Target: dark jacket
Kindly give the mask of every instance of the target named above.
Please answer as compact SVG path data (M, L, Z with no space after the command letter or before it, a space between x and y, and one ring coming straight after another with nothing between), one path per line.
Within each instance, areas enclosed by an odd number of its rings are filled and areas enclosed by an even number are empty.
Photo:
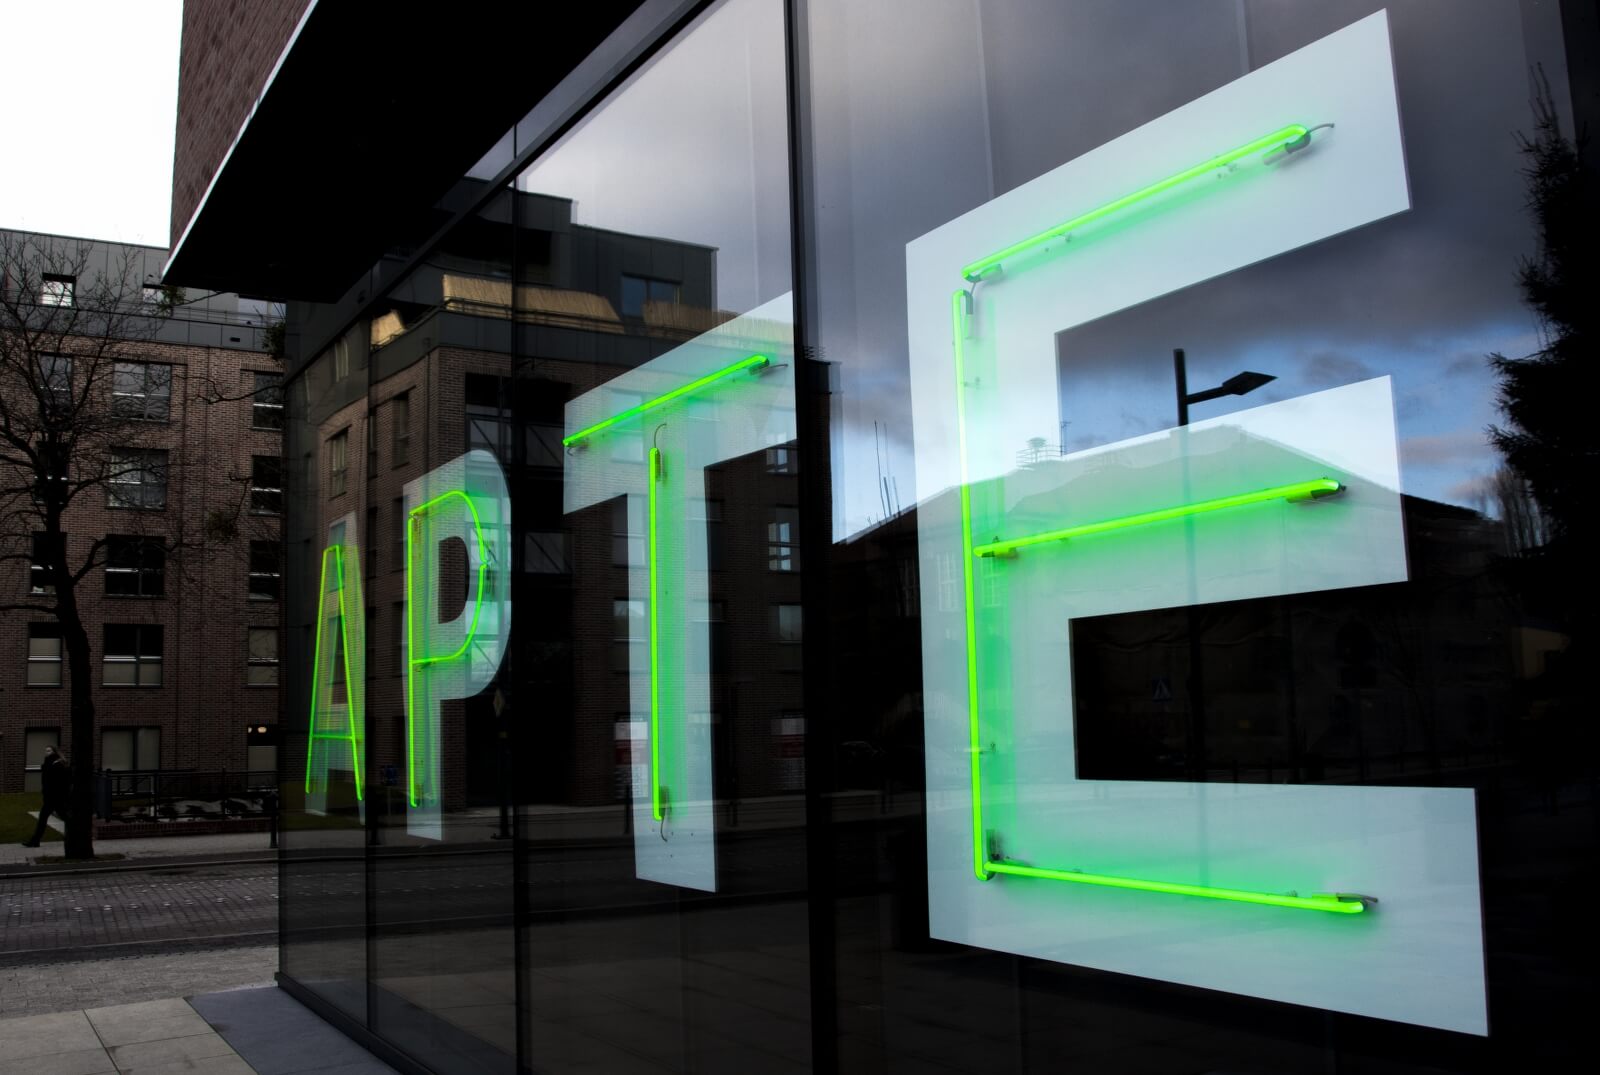
M66 804L69 798L71 776L69 764L57 755L45 759L41 767L41 787L44 800L52 804Z

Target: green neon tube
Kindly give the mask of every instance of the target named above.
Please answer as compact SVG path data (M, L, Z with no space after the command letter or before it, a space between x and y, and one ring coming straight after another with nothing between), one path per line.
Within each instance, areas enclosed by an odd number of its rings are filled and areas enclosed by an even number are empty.
M659 581L657 535L658 499L657 485L663 480L661 449L651 447L648 458L648 536L647 543L649 603L648 615L650 712L649 723L652 815L657 822L663 820L660 744L660 678L658 596Z
M1111 201L969 264L962 269L965 279L976 281L999 266L1004 260L1067 234L1083 226L1111 215L1202 176L1225 167L1253 154L1270 152L1305 138L1309 133L1308 128L1300 124L1290 124L1230 151L1213 157L1173 175Z
M1245 493L1074 526L1009 540L992 542L974 547L971 552L978 557L1005 556L1020 548L1160 522L1220 510L1281 499L1292 500L1318 499L1334 495L1342 491L1344 487L1334 479L1321 478Z
M728 366L684 384L661 395L645 401L563 438L562 445L570 447L614 425L648 412L739 372L763 368L771 362L766 355L753 354Z
M342 570L343 556L341 545L334 545L324 549L318 588L317 628L314 640L311 692L310 736L308 744L305 790L308 795L312 792L314 754L318 740L329 739L348 741L351 747L357 801L364 799L358 737L354 724L356 716L353 712L347 714L346 733L342 735L324 734L318 726L317 690L320 679L320 651L324 618L322 606L325 602L329 558L334 561L338 586L340 625L347 690L353 679L349 664L350 652L345 583Z
M1123 889L1145 891L1350 915L1363 913L1368 909L1362 898L1330 894L1315 894L1307 896L1268 893L1177 883L1127 878L1034 867L992 860L986 864L988 871L997 874L1044 879Z
M449 490L421 504L409 513L410 521L406 528L406 592L408 668L407 673L407 714L408 800L411 806L421 805L417 796L415 757L415 675L418 667L455 660L465 653L477 634L486 587L488 551L479 514L471 496L461 490ZM420 525L421 518L430 508L451 497L460 497L466 505L472 519L480 560L471 622L463 641L456 651L447 655L418 657L415 642L416 605L414 600L413 533Z
M969 773L971 789L973 860L975 875L981 880L989 880L982 811L980 756L981 752L980 715L973 561L972 516L968 474L964 393L965 365L963 341L966 333L966 291L958 290L952 294L952 328L954 343L956 385L960 504L963 550L962 563L963 573L969 737Z

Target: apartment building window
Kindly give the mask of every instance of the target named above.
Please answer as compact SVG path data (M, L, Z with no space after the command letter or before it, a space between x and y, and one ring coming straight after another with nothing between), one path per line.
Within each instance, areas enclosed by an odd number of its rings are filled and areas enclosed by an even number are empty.
M71 412L73 401L73 360L71 355L52 353L40 353L36 357L41 405L48 417L59 417Z
M794 474L798 472L796 448L788 446L779 446L766 449L766 468L769 473L782 474Z
M163 629L161 625L137 624L108 624L104 626L103 679L104 686L158 687L162 685Z
M281 592L281 558L279 546L275 541L251 540L249 548L248 575L248 595L251 600L278 600Z
M336 383L346 380L350 374L350 337L346 335L335 342L331 349L331 360L333 379Z
M55 560L54 552L63 546L65 535L52 535L46 532L35 531L32 535L32 551L30 569L30 591L34 594L53 594L55 590L55 583L52 565Z
M391 652L398 654L398 659L394 667L394 674L398 676L403 674L407 666L407 638L406 607L404 602L394 602L392 606L391 635Z
M24 791L37 792L42 791L42 766L46 747L60 747L60 726L46 727L27 728L24 733Z
M281 373L253 372L254 388L252 399L251 423L253 428L271 430L283 430L284 396Z
M347 489L349 429L345 429L328 440L329 460L329 497L343 495Z
M168 453L165 449L112 448L107 480L107 507L114 508L156 510L166 508L168 467Z
M467 421L467 449L484 449L492 454L505 466L515 462L515 437L514 426L505 398L505 379L493 376L468 374L465 379L464 391Z
M156 770L161 767L160 755L161 729L157 727L133 727L129 728L107 728L102 732L101 755L101 768L114 771L141 771Z
M392 460L394 467L406 464L409 460L410 443L412 435L409 393L403 393L394 397L390 404L390 413L392 444Z
M58 687L62 685L62 640L60 626L54 623L29 623L29 632L27 658L28 664L26 681L29 686L51 686Z
M392 501L391 526L392 552L391 571L400 571L405 567L406 537L406 523L403 497L395 497Z
M170 416L172 381L172 365L156 363L115 362L113 372L112 395L112 410L115 415L122 418L147 421L167 421Z
M246 685L251 686L276 686L279 681L279 631L275 628L249 627L247 631L247 654Z
M802 640L802 607L798 604L779 604L774 607L774 632L777 643L776 662L778 669L785 671L800 671L802 654L800 647Z
M632 317L642 317L646 303L678 303L680 299L680 285L676 282L655 278L624 274L621 283L621 315Z
M42 305L69 307L75 306L75 292L77 279L75 275L48 273L42 273L39 300Z
M130 535L108 535L107 540L107 554L105 568L105 594L119 596L156 597L164 595L166 549L160 540Z
M36 441L36 450L38 454L40 475L35 486L34 497L36 501L53 500L60 502L65 500L66 486L70 472L70 457L65 445L46 439Z
M613 600L613 672L627 672L630 668L630 654L634 648L642 644L647 637L646 622L646 603L642 600L619 599Z
M775 572L792 572L799 569L799 553L798 536L799 516L798 509L790 507L775 508L774 517L768 524L768 570Z
M612 564L617 567L642 566L645 562L645 539L642 534L636 535L630 532L627 498L619 498L613 503L612 514Z
M278 456L253 456L250 493L250 511L255 514L281 514L283 507L282 478L282 462Z

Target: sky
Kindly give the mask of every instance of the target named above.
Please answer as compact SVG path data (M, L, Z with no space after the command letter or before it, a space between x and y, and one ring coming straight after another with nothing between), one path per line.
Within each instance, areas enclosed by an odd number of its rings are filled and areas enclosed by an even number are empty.
M168 247L182 0L0 0L0 36L6 58L0 65L0 101L4 101L6 119L0 161L0 227Z

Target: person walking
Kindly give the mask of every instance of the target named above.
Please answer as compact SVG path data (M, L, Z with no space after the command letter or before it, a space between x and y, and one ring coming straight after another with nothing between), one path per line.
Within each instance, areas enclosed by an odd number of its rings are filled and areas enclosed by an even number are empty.
M42 805L39 813L37 826L30 840L24 842L22 846L35 848L39 847L50 817L55 814L64 820L68 820L68 806L71 775L69 765L54 746L47 746L41 766Z

